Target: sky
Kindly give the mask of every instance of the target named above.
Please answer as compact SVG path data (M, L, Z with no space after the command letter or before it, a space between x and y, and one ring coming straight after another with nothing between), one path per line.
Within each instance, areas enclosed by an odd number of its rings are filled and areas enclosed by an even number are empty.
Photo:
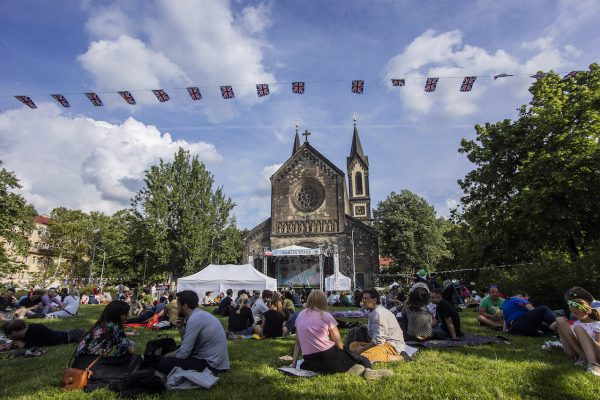
M369 156L372 208L391 193L407 189L424 197L442 217L460 202L461 191L457 181L475 167L458 151L461 139L475 138L474 124L517 118L517 107L530 101L531 74L541 70L563 72L583 69L600 60L600 1L466 1L332 0L240 1L168 0L92 1L2 0L0 4L0 149L3 167L16 173L23 187L19 192L43 214L58 206L110 213L130 205L130 200L143 185L144 172L161 158L169 161L181 146L204 162L226 194L236 202L235 212L239 228L251 228L270 216L270 177L291 154L296 123L311 132L310 143L344 171L350 150L355 112L357 124L364 151ZM458 92L463 76L478 76L471 92ZM29 95L38 106L34 111L16 101L15 95ZM82 93L98 92L105 106L95 108ZM204 99L192 102L184 87L199 86ZM138 103L128 106L115 92L129 89ZM423 91L426 77L441 77L434 93ZM150 90L164 88L172 99L160 104ZM291 81L306 81L305 95L292 94ZM64 109L48 95L63 93L72 106ZM270 95L258 99L255 84L270 83ZM232 85L236 99L222 99L220 85ZM351 81L365 80L364 94L351 93ZM391 78L406 78L405 87L391 87ZM502 72L516 76L494 80L490 77Z

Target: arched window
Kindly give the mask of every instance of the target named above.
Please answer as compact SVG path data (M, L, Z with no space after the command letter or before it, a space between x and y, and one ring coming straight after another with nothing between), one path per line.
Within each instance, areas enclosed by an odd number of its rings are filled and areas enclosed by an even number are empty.
M363 176L361 172L356 172L355 177L355 194L358 195L363 195L364 191L363 190Z

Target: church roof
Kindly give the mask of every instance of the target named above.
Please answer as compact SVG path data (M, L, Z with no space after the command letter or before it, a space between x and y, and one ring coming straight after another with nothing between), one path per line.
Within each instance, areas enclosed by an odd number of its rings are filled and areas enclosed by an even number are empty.
M320 159L330 168L342 177L345 176L344 172L340 169L323 155L319 152L306 141L300 147L297 152L292 155L289 159L285 161L282 165L271 177L271 179L280 173L280 172L285 170L294 158L295 155L301 152L302 149L305 148L311 152Z
M299 138L298 131L296 131L295 139L294 144L293 150L292 153L292 157L300 148L301 147Z
M366 165L368 165L368 157L365 156L361 143L356 125L354 125L354 130L352 142L351 151L349 159L353 159L353 158L357 157Z

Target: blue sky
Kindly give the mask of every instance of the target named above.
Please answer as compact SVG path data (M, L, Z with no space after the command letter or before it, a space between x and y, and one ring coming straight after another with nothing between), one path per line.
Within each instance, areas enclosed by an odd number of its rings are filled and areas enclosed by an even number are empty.
M370 158L372 206L392 192L408 189L425 197L444 216L462 195L456 181L473 167L457 151L461 138L473 138L473 124L516 117L516 107L528 101L529 74L541 70L567 71L584 68L600 59L600 2L592 1L341 1L164 1L32 1L0 1L0 160L22 180L22 194L43 213L58 205L110 213L129 204L129 200L142 183L143 171L160 158L170 159L180 145L201 157L235 203L239 227L251 228L270 214L270 176L288 157L292 148L295 120L313 133L310 143L344 170L351 143L352 115L356 111L363 148ZM461 78L441 79L434 94L422 91L426 76L455 77L503 73L526 75L496 80L479 77L471 93L459 93ZM106 106L95 109L82 94L87 91L99 91ZM284 84L271 86L271 95L258 100L254 85L266 82ZM204 99L193 103L182 88L192 85L200 86ZM165 88L173 100L160 105L148 89ZM14 95L30 95L40 108L31 111L16 101ZM115 92L130 89L139 104L127 107ZM217 86L233 84L236 100L222 100ZM288 82L306 80L306 95L292 95ZM349 91L352 79L365 79L365 93L359 96ZM61 109L48 94L64 93L73 107ZM392 88L389 78L407 78L406 87Z

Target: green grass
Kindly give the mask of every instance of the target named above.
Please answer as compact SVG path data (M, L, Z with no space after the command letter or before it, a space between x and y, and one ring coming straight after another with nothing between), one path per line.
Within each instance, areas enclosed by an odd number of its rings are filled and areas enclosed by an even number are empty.
M307 398L384 399L388 400L405 399L583 399L596 400L600 398L600 379L587 374L577 368L558 350L547 352L541 349L544 338L529 338L511 337L513 343L437 350L420 350L414 362L387 364L395 373L393 378L377 382L368 382L359 377L342 374L305 379L283 376L276 368L286 364L277 358L290 352L294 339L233 341L228 344L232 371L222 375L215 387L208 391L170 392L165 395L165 399L190 399L199 397L211 399L286 399ZM58 382L73 350L73 345L48 348L48 353L38 358L0 360L0 398L41 400L46 399L102 399L115 397L114 393L103 390L90 394L79 392L64 392L58 387ZM56 330L76 327L88 328L99 315L102 306L83 306L77 318L43 321ZM472 333L493 334L477 325L474 311L466 310L461 315L465 331ZM156 332L144 331L135 339L137 352L142 352L147 341L157 336ZM170 335L177 335L173 330Z

